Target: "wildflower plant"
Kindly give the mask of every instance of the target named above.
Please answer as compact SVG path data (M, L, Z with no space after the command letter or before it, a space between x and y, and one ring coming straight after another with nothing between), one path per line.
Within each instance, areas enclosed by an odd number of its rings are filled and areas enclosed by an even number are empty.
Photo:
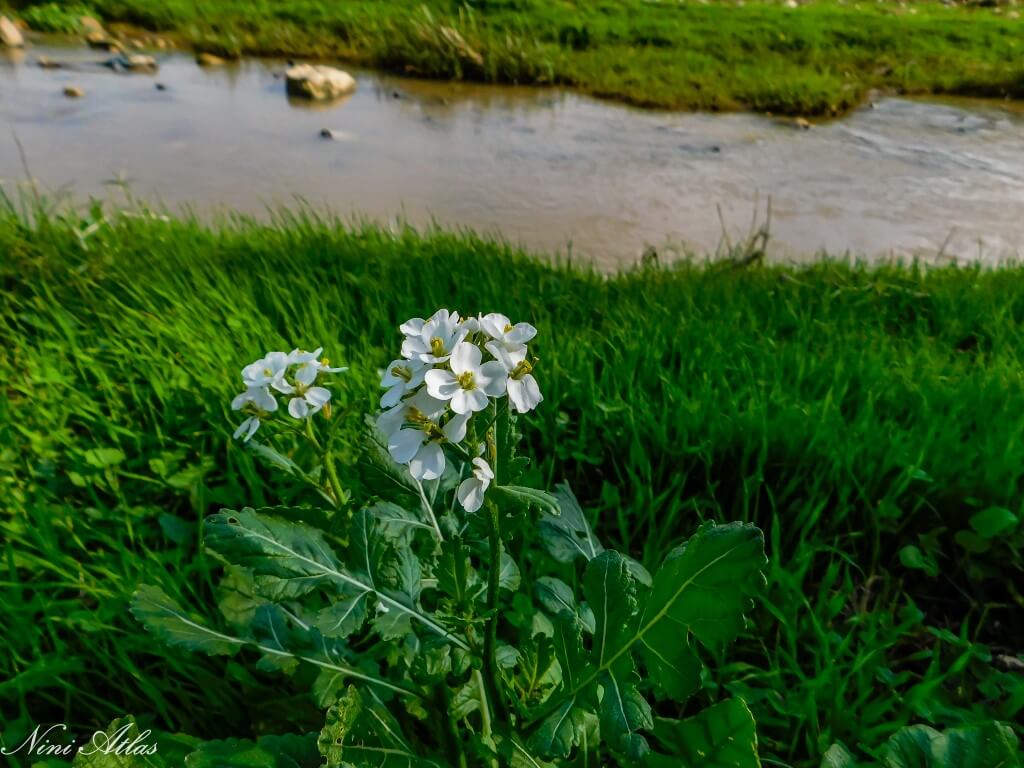
M649 765L758 766L754 721L742 700L723 700L699 711L690 700L702 686L705 660L735 638L764 579L763 534L752 525L703 523L650 573L639 561L602 546L571 490L563 484L554 494L522 484L529 458L518 453L520 420L544 402L530 345L537 329L496 313L470 318L444 310L402 323L400 354L381 372L381 410L371 421L365 453L388 481L389 492L344 507L351 517L342 534L313 527L314 510L301 508L223 510L205 522L205 544L226 566L220 606L227 629L211 627L154 587L141 587L133 601L134 615L165 641L211 654L257 653L259 667L293 675L301 666L317 670L311 694L326 713L321 733L248 745L267 765L386 766L490 766ZM245 390L233 404L248 416L235 435L243 442L285 409L303 434L329 405L331 368L314 353L272 353L243 370ZM346 497L328 483L325 496L342 505ZM327 461L333 454L314 437Z

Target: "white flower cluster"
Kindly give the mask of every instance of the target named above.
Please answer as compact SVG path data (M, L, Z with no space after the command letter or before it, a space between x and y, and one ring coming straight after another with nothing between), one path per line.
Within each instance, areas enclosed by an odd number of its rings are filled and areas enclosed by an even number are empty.
M235 431L233 437L249 441L258 429L262 421L267 420L279 407L278 394L288 397L287 412L297 420L306 419L323 409L331 400L331 392L323 386L315 386L320 375L345 371L343 367L331 368L326 359L320 361L321 347L312 352L296 349L289 353L277 351L267 353L264 357L244 367L241 374L246 390L233 399L231 406L233 410L245 412L248 416Z
M446 442L458 445L465 439L470 418L487 408L491 400L507 395L511 409L522 414L531 410L543 400L529 362L527 344L536 334L536 328L526 323L512 324L508 317L495 313L477 317L460 318L459 313L441 309L428 319L414 318L399 326L404 336L400 359L393 360L381 376L381 385L387 390L379 402L383 410L376 424L386 437L389 452L397 463L408 465L410 473L417 481L440 478L447 464L442 446ZM456 496L467 511L474 512L481 507L484 493L495 476L485 459L473 458L473 476L461 483Z

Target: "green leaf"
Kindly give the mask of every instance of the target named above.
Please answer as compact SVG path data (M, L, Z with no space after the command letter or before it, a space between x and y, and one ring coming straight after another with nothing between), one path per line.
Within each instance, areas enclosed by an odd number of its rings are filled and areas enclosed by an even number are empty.
M468 549L460 538L453 538L445 541L441 546L441 554L437 561L434 574L437 580L437 588L444 594L452 598L456 606L462 606L467 604L471 590L478 582L477 574L472 567Z
M520 571L514 559L506 552L502 550L500 559L499 580L499 588L514 592L519 589L521 578Z
M581 744L587 727L585 710L577 706L577 699L573 697L568 699L556 710L544 719L530 741L530 747L536 751L543 757L569 757L573 749Z
M757 742L754 718L742 699L731 699L711 706L694 716L681 721L658 718L654 727L654 736L669 755L651 754L645 764L655 768L759 768L760 764L757 751Z
M706 646L718 648L733 640L744 627L744 612L752 607L752 598L765 584L763 569L767 562L764 553L762 532L752 525L735 523L719 526L711 521L702 525L691 539L671 552L657 572L640 621L640 633L644 634L661 621L666 619L677 624L694 635Z
M372 593L377 599L381 612L404 616L463 649L469 649L466 642L446 629L418 607L375 586L373 573L354 573L344 568L320 531L299 522L286 521L257 513L248 508L238 511L226 511L212 515L206 519L206 544L232 562L252 569L257 576L265 575L280 579L307 579L324 577L348 595L353 591ZM360 562L360 569L376 570L377 564L373 555L366 555Z
M349 687L344 695L339 698L327 711L324 725L317 740L317 746L320 753L325 758L325 768L340 768L343 763L343 749L345 740L362 708L361 701L357 690L353 687Z
M827 750L823 756L820 768L857 768L857 763L853 755L841 743L835 743Z
M361 592L348 595L343 595L330 605L320 610L315 616L315 626L325 637L338 638L346 637L360 629L367 618L367 606L368 592Z
M605 550L594 534L577 499L568 485L563 484L556 487L555 499L557 504L557 510L542 515L538 523L538 529L542 543L554 559L563 563L569 563L580 557L591 560Z
M938 567L933 557L924 553L920 548L914 545L907 545L900 550L899 555L901 563L906 567L923 571L929 575L935 577L938 572Z
M535 581L534 590L538 600L546 611L555 617L564 612L573 617L579 622L584 630L592 634L595 630L595 619L592 609L588 606L578 606L571 588L565 582L553 577L541 577Z
M615 749L634 762L642 760L649 752L648 742L639 732L653 727L652 713L649 704L640 693L637 687L638 676L633 672L621 672L614 669L608 669L599 680L603 689L600 713L600 724L602 737Z
M1019 522L1018 517L1008 509L1000 507L990 507L971 516L969 520L970 526L981 536L988 539L995 538L1016 528Z
M489 492L489 497L504 509L510 508L527 510L535 508L547 514L557 515L558 511L557 501L553 495L544 491L525 486L509 485L492 486Z
M186 758L184 764L185 768L320 768L321 757L317 749L316 735L312 734L303 736L287 734L262 736L256 742L246 739L229 739L206 742Z
M702 664L694 648L690 636L668 621L661 621L651 626L641 639L640 650L650 678L656 687L673 699L681 702L686 700L700 688Z
M417 531L421 530L434 531L430 525L421 521L415 514L396 504L388 502L379 502L368 509L376 519L378 530L395 546L401 548L410 546Z
M160 588L148 585L141 585L132 598L130 609L137 620L150 632L169 644L212 655L234 655L246 642L216 631L206 626L201 619L188 613L178 605Z
M618 552L606 551L590 561L584 575L584 594L595 616L595 630L591 656L596 667L603 670L611 667L619 650L628 646L636 632L634 618L637 611L636 585L624 559ZM631 662L628 655L620 654L625 669L631 669Z
M887 768L1018 768L1020 764L1018 749L1018 739L1010 727L994 722L948 729L941 733L927 726L917 725L903 728L891 737L884 752L883 765Z
M441 768L441 764L433 760L421 758L414 752L398 730L396 721L377 699L364 698L355 687L350 686L343 695L328 710L325 725L317 740L317 748L326 761L325 768L339 768L350 765L380 768Z
M563 615L555 624L553 642L563 670L563 687L533 722L546 718L567 700L588 692L599 677L623 691L633 671L632 651L642 649L652 674L667 674L666 682L658 683L667 690L683 693L695 687L699 676L699 664L685 652L691 635L714 649L735 637L744 624L744 611L752 606L752 596L765 584L762 570L766 564L761 531L749 524L716 525L708 521L686 543L672 551L654 577L650 593L639 598L640 614L633 617L631 609L635 587L623 557L609 551L592 560L584 577L585 593L597 620L590 663L579 664L580 634L578 626ZM610 671L614 677L609 681L605 673ZM638 727L643 718L636 716Z

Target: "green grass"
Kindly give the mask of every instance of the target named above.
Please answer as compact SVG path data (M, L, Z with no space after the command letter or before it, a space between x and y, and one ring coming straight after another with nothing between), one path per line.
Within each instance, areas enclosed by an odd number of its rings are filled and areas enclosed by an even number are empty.
M125 603L138 582L154 583L192 607L209 607L213 563L199 554L200 518L221 506L304 500L228 438L234 421L227 408L241 365L269 348L323 344L333 361L350 365L338 415L353 435L376 400L375 370L389 361L400 319L446 306L466 311L497 310L535 323L544 404L526 422L538 483L569 480L607 541L652 564L703 518L755 520L765 528L771 557L769 589L746 636L723 658L703 696L726 690L747 698L759 722L762 754L776 764L812 766L835 738L868 753L904 722L953 725L991 717L1021 723L1024 683L998 656L1022 656L1021 529L981 543L963 535L976 511L999 505L1019 514L1024 467L1024 270L867 268L825 263L801 269L693 265L638 269L609 278L575 266L555 266L471 235L395 233L294 216L270 225L239 222L208 226L147 216L86 220L9 212L0 223L0 369L6 372L0 411L0 603L6 633L0 656L0 695L7 739L39 720L98 726L128 712L202 737L311 727L317 718L299 683L160 647L129 619ZM344 482L359 491L359 472L350 469ZM904 553L916 545L922 566Z
M717 0L711 4L620 0L573 2L566 0L349 0L331 3L308 0L95 0L90 4L104 19L165 32L188 44L217 53L336 58L421 76L512 83L566 84L596 95L644 106L712 110L746 109L791 114L836 115L860 103L872 87L913 94L935 93L1018 98L1024 96L1024 21L1009 18L1001 11L917 1L909 7L888 3L817 0L797 9L759 0L740 5ZM31 10L34 3L17 0L13 4L39 16L60 15Z

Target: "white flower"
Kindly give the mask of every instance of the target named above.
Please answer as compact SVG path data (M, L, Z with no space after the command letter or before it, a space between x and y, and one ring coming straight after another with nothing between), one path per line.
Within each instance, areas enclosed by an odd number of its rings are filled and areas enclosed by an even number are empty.
M502 365L508 374L507 389L507 394L516 412L525 413L536 407L543 399L536 380L532 374L533 367L526 359L526 350L525 346L515 351L510 351L498 342L492 341L486 344L486 348Z
M485 460L479 457L472 460L474 467L472 477L465 480L460 484L457 490L457 496L460 503L467 512L472 513L477 511L482 506L485 492L494 478L493 472Z
M537 333L536 328L527 323L518 323L513 325L507 316L499 313L492 313L480 318L480 328L489 336L511 352L525 349L525 344L535 337Z
M327 388L317 386L307 387L300 385L297 391L297 396L291 399L288 406L288 412L294 419L303 419L320 411L331 400L331 393Z
M254 412L240 424L233 434L233 439L243 438L243 442L248 442L260 426L262 419L278 409L278 403L276 399L270 392L267 386L249 386L245 391L234 398L231 404L232 411L246 409Z
M441 309L423 323L418 334L408 334L402 345L402 356L409 359L416 359L426 363L439 363L448 360L457 344L467 335L468 330L460 324L458 312L449 313L448 309ZM409 331L415 331L417 318L401 326Z
M498 397L505 393L507 373L501 362L491 361L481 365L482 354L479 348L467 342L460 342L455 347L450 360L451 370L432 369L425 374L426 387L431 396L441 400L450 401L452 410L459 415L481 411L488 405L488 397Z
M407 393L415 391L423 382L425 373L430 366L419 359L399 359L391 362L385 370L381 372L381 386L389 390L381 397L380 406L386 409L397 405Z
M397 463L409 465L410 475L419 480L439 479L447 463L441 446L446 440L458 444L465 438L468 415L454 416L442 427L439 422L446 409L445 403L432 397L423 389L411 398L386 412L378 418L377 425L387 438L388 452Z
M269 386L285 394L293 393L294 389L285 379L287 369L291 362L288 355L282 352L276 351L267 353L263 358L245 366L242 370L242 378L247 387Z
M307 352L297 349L293 350L288 356L288 364L295 365L294 379L300 385L308 386L314 383L320 372L335 373L348 370L344 367L331 368L327 360L321 361L317 359L323 351L321 347L312 352Z

